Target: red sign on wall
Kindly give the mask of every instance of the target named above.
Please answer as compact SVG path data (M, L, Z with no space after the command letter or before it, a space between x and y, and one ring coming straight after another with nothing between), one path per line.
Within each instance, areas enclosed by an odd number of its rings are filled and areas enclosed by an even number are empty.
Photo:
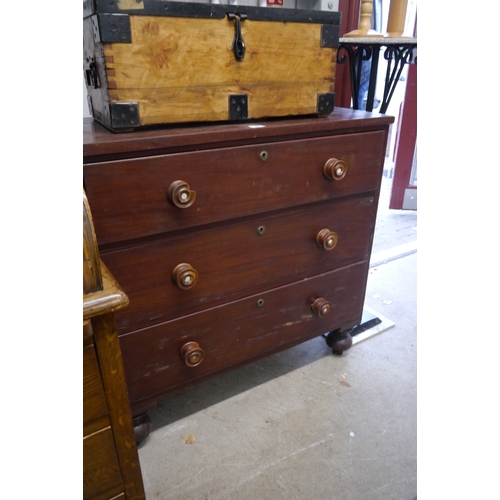
M283 0L267 0L267 6L283 6Z

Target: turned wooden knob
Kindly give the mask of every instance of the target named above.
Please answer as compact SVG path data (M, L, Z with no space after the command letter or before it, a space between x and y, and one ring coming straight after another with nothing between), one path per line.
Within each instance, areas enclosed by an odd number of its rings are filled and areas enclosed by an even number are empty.
M170 185L168 189L168 197L171 202L176 206L180 208L186 208L191 206L194 202L196 198L196 192L191 190L190 185L186 182L181 180L177 180Z
M337 245L338 241L338 234L328 229L323 229L317 234L316 241L318 245L326 250L332 250Z
M172 274L172 278L181 289L189 289L195 286L198 280L199 275L197 271L189 264L185 263L181 263L175 267Z
M330 158L325 164L323 170L324 174L328 179L339 180L343 179L347 172L347 165L345 161L334 158Z
M200 365L204 359L205 354L197 342L189 342L182 346L180 353L181 357L185 363L189 367L194 367Z
M313 303L311 307L312 311L320 317L323 317L329 314L331 311L332 306L330 302L325 300L324 298L317 298Z

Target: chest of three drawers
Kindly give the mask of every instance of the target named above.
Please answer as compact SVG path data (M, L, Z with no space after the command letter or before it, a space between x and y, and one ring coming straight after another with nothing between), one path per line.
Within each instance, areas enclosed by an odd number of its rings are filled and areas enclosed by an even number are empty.
M159 399L182 388L325 333L348 331L361 320L388 129L393 118L339 108L328 118L311 118L161 129L115 135L90 121L84 125L84 182L92 213L101 257L129 297L130 305L116 314L116 318L133 415L137 415L151 408Z

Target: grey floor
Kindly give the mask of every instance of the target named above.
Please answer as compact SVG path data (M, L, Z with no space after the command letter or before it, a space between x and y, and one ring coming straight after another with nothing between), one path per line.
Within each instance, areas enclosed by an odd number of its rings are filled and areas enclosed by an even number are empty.
M269 500L278 498L308 500L414 500L417 495L417 383L416 266L417 212L389 210L388 203L392 180L384 176L365 305L389 320L392 326L357 343L340 357L334 356L321 337L174 395L160 402L150 414L154 432L138 447L147 499L213 500L218 499Z

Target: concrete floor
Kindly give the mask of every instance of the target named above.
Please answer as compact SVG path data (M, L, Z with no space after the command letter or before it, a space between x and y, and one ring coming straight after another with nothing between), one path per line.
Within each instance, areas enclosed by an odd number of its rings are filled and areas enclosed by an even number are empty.
M147 500L181 499L186 500L269 500L279 498L307 500L414 500L417 495L417 413L416 236L416 212L389 211L385 206L392 179L384 178L374 245L375 256L392 251L392 258L375 262L370 272L365 304L394 322L395 326L359 342L341 356L334 356L321 337L174 395L160 402L150 414L154 432L138 447ZM409 246L415 251L397 252Z

